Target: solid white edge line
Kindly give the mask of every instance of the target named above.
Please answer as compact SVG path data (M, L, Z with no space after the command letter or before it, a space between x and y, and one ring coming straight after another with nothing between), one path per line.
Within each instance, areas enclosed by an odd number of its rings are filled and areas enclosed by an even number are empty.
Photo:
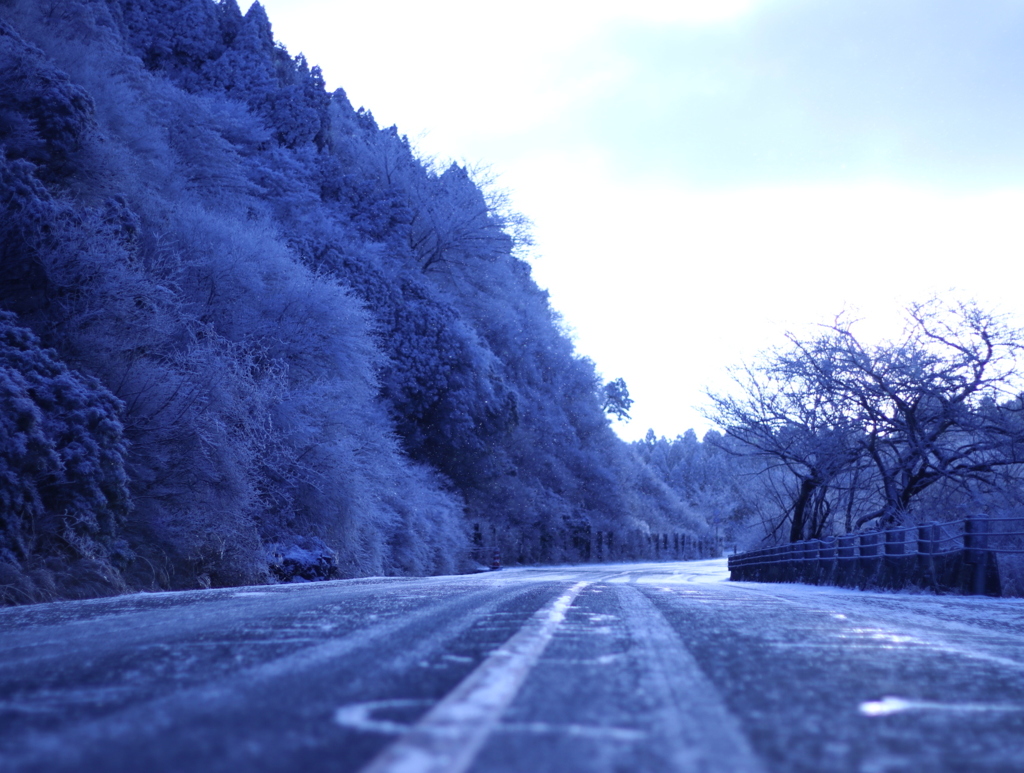
M403 736L387 747L363 769L360 773L463 773L471 764L547 646L575 598L589 582L579 582L557 599L534 614L516 634L494 652L428 712Z

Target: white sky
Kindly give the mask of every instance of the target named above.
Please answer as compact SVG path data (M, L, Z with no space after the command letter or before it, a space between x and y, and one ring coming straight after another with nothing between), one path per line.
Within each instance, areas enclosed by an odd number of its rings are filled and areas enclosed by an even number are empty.
M322 68L329 88L343 87L354 105L370 108L380 125L396 124L424 154L492 166L518 209L534 220L537 251L533 274L575 333L578 351L594 360L606 379L624 377L634 398L633 421L615 427L626 440L642 437L649 427L668 437L710 427L699 411L703 387L727 388L726 367L749 359L788 330L829 319L845 308L864 318L865 333L885 336L901 304L947 293L1013 314L1020 306L1024 227L1024 0L630 0L523 0L513 5L451 0L339 3L335 0L265 0L277 40Z

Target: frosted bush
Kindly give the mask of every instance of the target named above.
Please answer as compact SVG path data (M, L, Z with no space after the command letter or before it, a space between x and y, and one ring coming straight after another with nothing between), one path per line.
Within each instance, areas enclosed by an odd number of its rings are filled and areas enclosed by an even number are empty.
M273 543L267 547L268 563L273 578L281 582L295 582L327 580L337 577L339 573L338 569L337 554L320 539L316 537L295 537Z
M123 404L94 378L73 371L57 359L56 353L40 346L38 338L28 329L18 326L14 313L0 311L0 562L8 564L6 574L35 569L46 557L67 563L82 560L102 562L130 557L124 546L114 539L130 505L124 459L127 451L119 414ZM109 582L117 584L113 571Z

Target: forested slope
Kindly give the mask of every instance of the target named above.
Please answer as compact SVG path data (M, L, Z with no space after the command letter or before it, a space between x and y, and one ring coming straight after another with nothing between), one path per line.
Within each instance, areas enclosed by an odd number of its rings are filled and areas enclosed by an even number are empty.
M706 528L613 432L602 406L603 386L591 362L577 354L522 256L523 220L460 165L436 166L418 157L396 127L382 129L340 91L328 95L320 71L274 42L270 21L257 3L244 14L233 0L0 0L0 553L0 598L11 603L145 588L173 588L368 574L447 573L468 567L474 542L500 547L506 561L535 562L586 559L595 531L612 532L614 557L643 555L651 531L699 534Z

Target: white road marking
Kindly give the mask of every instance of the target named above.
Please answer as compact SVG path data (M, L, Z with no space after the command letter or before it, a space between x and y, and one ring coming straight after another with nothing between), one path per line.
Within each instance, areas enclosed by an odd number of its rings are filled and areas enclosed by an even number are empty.
M470 766L488 737L497 727L504 711L514 699L527 676L547 646L575 598L589 582L578 582L555 601L538 611L521 629L471 673L404 735L388 747L364 768L362 773L462 773Z
M881 701L868 701L860 704L859 709L861 714L872 717L883 716L915 710L934 710L956 712L1014 712L1024 710L1024 706L1004 704L966 703L947 703L910 700L886 695Z

